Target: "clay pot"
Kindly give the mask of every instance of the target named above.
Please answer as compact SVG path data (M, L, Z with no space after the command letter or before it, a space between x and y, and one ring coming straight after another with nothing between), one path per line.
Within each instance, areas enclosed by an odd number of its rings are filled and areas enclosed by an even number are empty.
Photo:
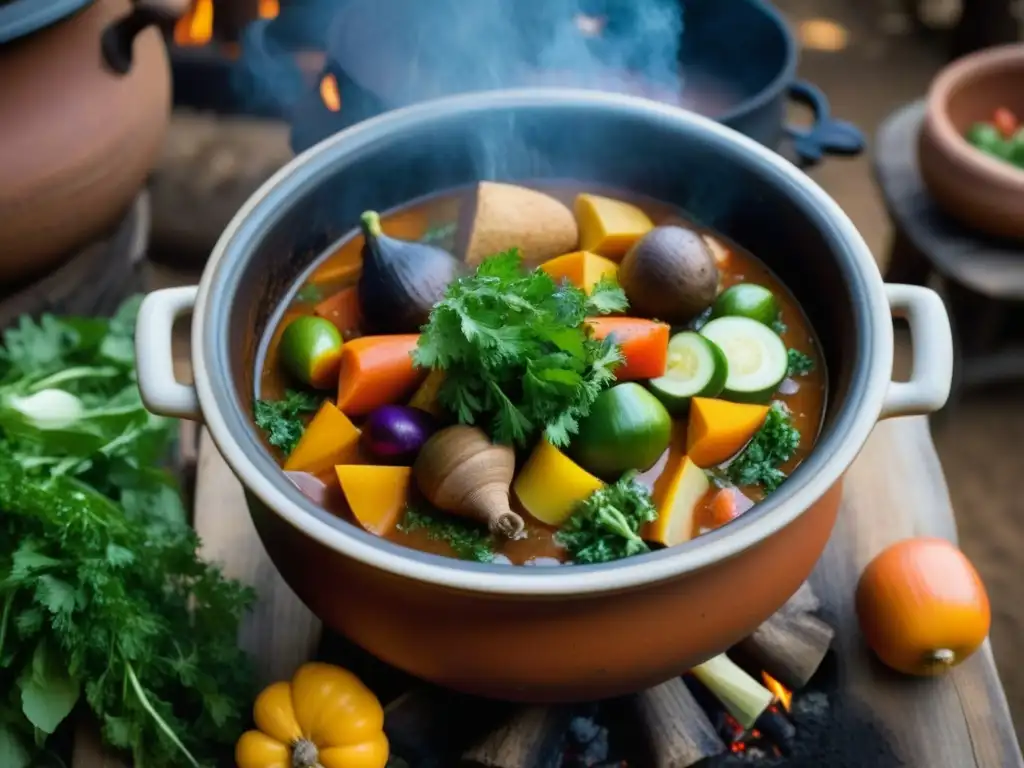
M1001 106L1024 118L1024 43L988 49L955 61L939 73L929 89L926 116L919 138L918 153L922 178L935 202L949 215L969 227L994 236L1024 241L1024 170L988 155L970 145L964 137L971 124L990 119L995 109Z
M98 0L74 16L0 48L0 79L3 83L0 112L0 283L14 282L45 271L103 233L119 219L144 182L161 146L171 107L170 72L166 49L159 29L147 27L134 40L132 65L125 75L112 71L101 54L101 37L106 29L133 9L129 0Z
M137 329L139 385L146 406L157 413L203 419L224 458L245 487L254 523L272 560L296 594L330 626L394 666L445 686L495 698L540 701L599 699L648 688L723 652L775 612L804 581L824 549L840 506L841 479L880 418L932 412L947 399L952 371L952 337L941 299L925 287L884 284L866 243L837 204L792 164L750 139L695 114L638 98L547 88L471 94L397 110L342 132L293 159L242 207L214 249L199 286L156 291L142 302ZM497 129L504 140L493 146L505 163L501 182L540 177L609 184L680 207L762 258L795 293L823 344L830 397L816 448L780 489L732 523L684 544L613 563L545 569L465 562L412 550L368 533L311 502L284 474L258 437L252 422L252 384L263 334L301 278L366 208L385 209L429 193L480 181L475 159ZM174 317L192 311L192 385L173 380L171 333ZM908 317L914 346L914 375L908 382L892 382L894 313Z

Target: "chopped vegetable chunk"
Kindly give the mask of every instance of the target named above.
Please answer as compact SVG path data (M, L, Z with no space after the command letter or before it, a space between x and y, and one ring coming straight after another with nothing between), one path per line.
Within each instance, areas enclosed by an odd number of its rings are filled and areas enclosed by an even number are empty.
M379 536L384 536L394 528L406 506L411 480L411 467L352 465L338 465L335 469L341 488L354 517L364 529Z
M764 423L769 407L762 405L733 403L722 400L694 397L691 403L687 433L687 455L699 467L707 468L722 463L740 451Z
M712 486L703 470L687 456L678 467L662 498L658 500L657 508L658 514L657 519L647 524L643 538L668 546L674 546L690 540L695 534L697 508Z
M560 525L573 513L574 507L604 485L599 479L587 472L553 446L547 440L541 439L514 482L513 489L526 511L542 523L554 526Z
M595 286L604 278L615 278L619 267L615 262L601 256L585 251L580 251L563 255L542 264L539 268L548 274L557 282L565 280L589 295Z
M358 454L358 447L360 432L344 414L330 401L325 401L307 427L295 448L289 455L284 465L285 471L304 472L315 475L329 471L334 465L350 463Z

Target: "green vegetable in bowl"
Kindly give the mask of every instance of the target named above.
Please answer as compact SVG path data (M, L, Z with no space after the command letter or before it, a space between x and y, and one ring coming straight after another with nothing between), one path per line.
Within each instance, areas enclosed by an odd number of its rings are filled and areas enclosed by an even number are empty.
M340 331L330 320L310 315L296 318L285 328L280 340L279 352L281 363L288 372L300 382L318 389L335 389L338 384L338 375L343 341Z
M632 473L625 475L616 482L593 492L588 498L581 502L556 535L557 541L567 549L573 561L579 564L591 564L607 562L647 552L649 548L641 536L642 526L657 519L657 511L646 488L634 481Z
M715 397L723 391L728 374L728 366L724 353L716 344L698 333L691 331L684 331L674 335L670 340L668 346L666 371L664 375L650 380L648 384L652 392L672 415L681 415L686 412L693 397Z
M315 412L320 405L320 398L307 392L287 390L282 400L258 400L254 405L254 418L256 425L266 433L268 442L283 451L288 456L295 448L304 431L303 415Z
M780 308L777 299L769 289L755 283L739 283L723 291L717 298L713 306L711 318L730 316L747 317L770 327L780 317Z
M738 402L767 403L787 374L789 360L786 348L778 334L770 327L747 317L728 316L714 319L702 327L700 333L713 342L724 352L728 366L728 372L722 398Z
M586 470L605 479L617 477L627 470L646 470L653 466L667 448L670 440L672 425L670 414L655 396L635 382L625 382L604 391L597 397L589 414L580 423L579 431L569 448L570 456Z
M989 123L980 122L971 126L967 133L966 138L968 142L978 149L995 157L1005 159L1007 155L1007 147L1005 139L997 128Z
M800 433L793 424L789 411L782 402L776 401L769 410L764 423L745 448L728 466L727 473L732 482L738 486L761 485L766 493L776 490L787 477L780 467L791 459L799 446L801 438Z

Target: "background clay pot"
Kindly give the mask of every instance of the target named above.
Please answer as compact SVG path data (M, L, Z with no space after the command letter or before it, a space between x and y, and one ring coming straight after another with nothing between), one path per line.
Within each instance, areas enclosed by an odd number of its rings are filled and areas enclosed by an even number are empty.
M883 285L872 256L850 221L821 189L780 156L729 129L696 115L644 100L584 91L542 89L475 94L445 99L391 112L343 132L294 159L243 205L214 250L200 286L153 292L140 309L136 340L140 387L146 405L155 412L202 419L232 470L243 483L256 527L273 561L297 595L330 625L394 666L452 688L503 699L549 701L602 698L647 688L727 649L773 613L806 578L825 546L839 507L841 479L879 418L936 410L947 397L953 362L949 324L940 298L924 287ZM796 294L821 340L831 394L816 450L769 499L728 525L685 544L614 563L556 568L530 568L463 562L405 548L377 537L313 504L282 473L251 422L254 376L260 340L330 244L350 230L364 209L386 210L426 194L480 180L480 158L490 151L502 162L493 180L563 179L627 190L674 204L764 259ZM195 387L174 382L170 332L176 316L192 311L192 356ZM915 345L914 376L910 382L892 382L892 313L908 316Z
M922 177L935 202L949 215L967 226L994 236L1024 240L1024 170L990 156L970 145L963 136L975 122L991 120L995 108L1005 107L1024 118L1024 44L991 48L953 62L936 77L929 91L926 116L919 138L919 160Z
M120 217L144 182L162 143L171 108L170 73L166 49L159 30L153 26L141 32L134 41L132 68L124 75L108 69L101 54L101 37L106 27L132 10L130 0L99 0L76 15L0 48L0 170L0 282L12 282L42 272L106 230Z

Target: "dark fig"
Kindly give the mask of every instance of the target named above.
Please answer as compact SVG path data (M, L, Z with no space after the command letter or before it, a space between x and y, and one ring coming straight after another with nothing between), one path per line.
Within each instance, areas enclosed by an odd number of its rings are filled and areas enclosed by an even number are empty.
M415 333L426 322L434 305L441 300L448 285L458 274L460 263L447 251L429 244L399 240L383 234L379 214L370 210L361 216L361 227L365 242L362 252L362 271L358 286L359 298L365 329L368 333L389 334Z
M618 279L627 296L632 312L644 317L657 319L674 324L686 323L711 306L716 297L719 280L719 272L713 256L705 240L697 231L677 226L658 226L645 235L627 252L620 265Z

